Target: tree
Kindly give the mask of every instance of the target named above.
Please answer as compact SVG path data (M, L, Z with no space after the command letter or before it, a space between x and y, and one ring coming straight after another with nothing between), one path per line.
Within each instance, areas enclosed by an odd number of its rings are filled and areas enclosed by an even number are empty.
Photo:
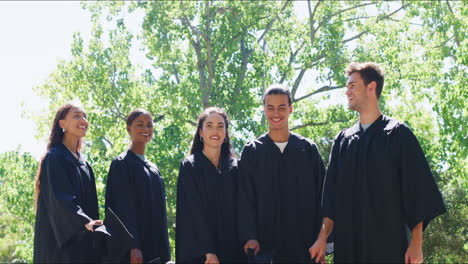
M8 151L0 154L0 216L1 222L0 241L0 262L22 262L31 261L33 248L33 235L35 214L33 197L34 187L34 179L37 166L37 161L30 154L17 151Z
M466 25L466 6L461 2L447 2L307 1L307 18L301 21L294 10L294 1L262 1L244 2L232 1L157 1L135 3L113 2L83 3L84 7L91 12L93 22L92 39L86 44L78 32L73 37L72 60L61 61L45 83L36 87L36 91L50 100L49 108L43 116L35 116L43 139L47 133L52 117L59 105L69 100L78 99L84 103L91 125L84 152L96 173L99 196L102 206L105 180L110 161L126 148L125 115L138 106L145 108L155 115L155 137L146 155L160 167L166 183L171 242L173 246L176 180L179 162L188 151L195 128L194 123L199 112L207 106L221 106L227 111L232 121L231 133L238 153L245 143L264 132L266 128L262 115L261 93L271 83L284 83L290 87L294 101L294 112L291 123L292 130L316 141L324 158L328 158L332 140L339 130L356 122L358 116L344 107L341 99L346 79L343 73L347 64L352 61L375 61L381 63L387 72L381 107L385 113L407 122L419 138L440 186L444 189L449 207L461 197L457 184L461 184L466 189L467 158L466 123L466 33L462 30ZM430 231L429 249L442 245L454 252L452 260L465 260L459 253L465 242L443 243L435 238L435 231ZM445 219L453 229L444 229L445 236L457 236L454 231L464 230L462 225L457 227L461 216L466 218L466 202L459 213ZM132 63L132 54L136 40L141 41L140 48L152 65L146 68ZM134 32L127 27L127 18L138 13L143 13L141 29ZM429 254L430 261L441 261L443 256L434 251Z

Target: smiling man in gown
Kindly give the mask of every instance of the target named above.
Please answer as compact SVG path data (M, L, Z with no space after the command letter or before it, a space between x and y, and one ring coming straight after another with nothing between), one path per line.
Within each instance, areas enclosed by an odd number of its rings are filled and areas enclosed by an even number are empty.
M291 95L289 90L281 85L272 85L265 92L263 97L264 113L269 125L268 132L246 145L243 150L240 163L239 206L239 235L246 253L249 248L255 250L255 258L257 263L299 263L310 262L309 248L315 240L320 229L321 220L320 207L322 184L325 171L322 159L315 143L310 140L290 131L288 125L289 116L293 110Z
M382 70L376 63L351 63L346 72L348 78L346 95L348 99L349 109L359 112L359 121L355 125L340 132L334 142L324 185L323 209L324 217L319 237L310 250L311 256L315 261L324 263L324 254L327 237L333 228L335 232L334 263L419 263L423 262L422 241L422 233L432 219L446 211L443 200L418 141L409 128L401 122L381 114L378 104L384 81Z

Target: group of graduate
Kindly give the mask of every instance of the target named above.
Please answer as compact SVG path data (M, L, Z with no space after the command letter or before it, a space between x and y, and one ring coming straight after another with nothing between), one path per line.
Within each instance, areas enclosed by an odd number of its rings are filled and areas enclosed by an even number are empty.
M282 85L272 85L265 90L263 97L264 114L269 126L269 131L244 146L240 160L234 154L229 135L229 118L222 109L214 107L206 108L198 117L196 130L189 155L181 162L177 185L176 234L176 263L246 263L248 253L252 253L249 260L255 263L325 263L326 252L334 251L334 263L421 263L423 259L422 245L423 231L432 219L446 211L443 200L417 139L406 125L381 113L378 103L384 82L384 75L378 64L368 63L351 63L346 71L348 79L346 93L349 109L359 112L359 120L354 126L342 130L334 140L328 170L324 165L316 144L309 139L290 131L288 121L293 109L290 91ZM36 215L33 259L35 263L60 263L65 262L166 263L170 258L164 182L158 167L145 157L146 148L153 136L153 118L148 111L141 109L134 110L127 116L126 129L131 139L130 147L112 161L107 178L105 198L106 217L103 221L99 216L94 174L92 169L80 152L89 124L84 110L80 105L66 104L57 111L52 126L46 154L41 160L36 180Z

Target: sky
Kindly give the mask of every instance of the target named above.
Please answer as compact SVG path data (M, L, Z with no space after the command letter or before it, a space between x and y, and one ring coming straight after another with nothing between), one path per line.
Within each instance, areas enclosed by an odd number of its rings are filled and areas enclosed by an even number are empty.
M34 122L21 115L25 111L42 111L47 104L47 98L41 98L33 91L33 87L43 83L56 67L57 63L60 59L68 60L71 56L70 48L74 32L80 32L86 44L90 36L91 25L89 13L81 8L79 1L0 1L0 115L1 119L0 140L0 152L15 150L30 152L34 157L38 158L45 152L47 139L35 139L36 127ZM295 8L299 18L306 18L307 2L295 2ZM129 27L137 27L138 21L130 19ZM145 64L136 57L136 63Z
M34 122L26 118L22 118L22 110L21 104L23 101L29 111L39 111L44 108L47 102L47 98L41 98L34 93L32 88L44 81L55 68L58 60L70 58L70 49L73 32L79 31L85 39L89 38L91 26L88 13L80 7L80 2L74 1L61 2L55 1L46 2L26 1L5 2L0 1L0 111L2 127L0 131L0 152L18 149L30 152L38 159L46 149L46 140L39 141L34 138L36 128Z

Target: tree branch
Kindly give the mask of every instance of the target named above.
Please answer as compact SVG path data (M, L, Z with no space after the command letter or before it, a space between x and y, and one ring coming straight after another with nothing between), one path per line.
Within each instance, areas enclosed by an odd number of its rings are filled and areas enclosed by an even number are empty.
M247 49L245 45L245 39L241 38L240 42L240 46L242 58L241 64L238 77L237 78L235 86L235 93L236 95L240 94L240 90L243 84L245 77L246 72L247 70L248 62L249 58L253 52L253 49Z
M271 29L274 23L282 12L286 9L287 5L291 2L291 0L287 0L283 6L280 11L267 25L264 31L260 37L257 41L257 43L260 43L266 35Z
M212 54L212 50L211 40L209 36L205 34L205 38L207 50L207 58L206 58L208 70L208 85L207 85L203 99L203 107L206 108L209 106L209 99L211 94L211 90L214 77L214 67L212 59L213 59ZM205 26L205 30L208 34L211 30L211 28L210 24L212 17L211 18L212 13L210 11L210 1L206 1L205 4L205 13L206 19Z
M403 5L399 8L392 12L384 16L381 16L377 17L376 22L376 23L383 20L390 18L393 15L397 13L401 10L405 8L410 5L410 3L406 3L408 4ZM352 37L342 41L343 45L344 44L351 41L355 39L357 39L366 34L369 33L369 30L366 30Z
M197 123L196 123L191 120L185 120L185 122L190 124L196 127L197 127Z
M344 88L344 86L333 86L325 85L327 86L323 86L313 92L312 92L301 97L293 100L295 101L293 102L298 102L311 96L316 94L320 93L337 89Z
M460 47L460 43L461 43L458 35L458 31L455 25L454 26L454 31L455 41L457 45L458 49ZM456 19L455 14L448 0L446 0L447 5L449 9L449 10Z
M347 8L343 9L328 16L321 20L316 29L315 29L316 31L323 25L327 22L333 17L345 12L358 8L370 5L373 5L377 3L378 2L369 2L371 3L367 3L361 4Z
M172 63L172 65L174 73L176 79L176 83L179 84L180 84L180 82L179 73L174 63Z
M306 71L305 67L304 69L301 69L301 70L295 81L293 86L291 90L291 94L292 98L294 98L297 91L299 85Z
M308 123L296 126L290 129L291 131L306 127L313 126L319 126L326 125L331 123L333 122L327 121L329 122L324 121L326 122L308 122ZM347 122L350 120L337 120L332 123L340 123Z
M299 48L294 52L293 53L291 49L290 55L288 66L288 68L290 68L296 57L299 51L305 46L305 42L303 42ZM282 77L279 83L283 83L285 81L287 76L287 72L285 72ZM291 48L291 46L289 47Z
M315 14L319 5L322 2L319 0L314 7L314 9L312 12L311 7L310 0L308 0L309 21L309 25L311 33L310 40L311 38L311 45L314 45L315 40L316 30L313 25L314 23Z

